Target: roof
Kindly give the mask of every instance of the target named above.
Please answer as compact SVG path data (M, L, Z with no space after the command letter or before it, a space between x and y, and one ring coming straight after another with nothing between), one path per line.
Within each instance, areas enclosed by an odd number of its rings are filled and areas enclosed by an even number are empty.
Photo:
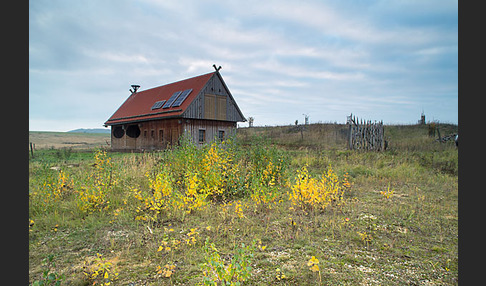
M104 124L105 126L140 121L151 120L172 117L180 117L189 106L209 80L216 72L209 73L179 81L165 85L133 93L129 97ZM161 108L151 109L157 101L168 100L175 92L182 91L192 89L192 90L180 106L172 106L168 108Z

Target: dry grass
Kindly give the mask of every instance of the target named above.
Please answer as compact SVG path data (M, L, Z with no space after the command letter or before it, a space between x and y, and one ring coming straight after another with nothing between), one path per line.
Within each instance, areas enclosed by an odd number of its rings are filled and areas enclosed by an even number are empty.
M201 265L205 262L203 246L207 237L220 251L221 259L228 263L235 254L235 248L243 242L248 245L256 238L266 249L258 248L253 251L251 276L243 285L318 285L322 277L322 285L456 285L458 281L458 178L457 151L452 143L439 144L427 136L426 130L416 126L388 127L389 142L394 142L386 152L354 152L345 149L339 135L340 126L325 126L306 134L302 145L297 145L301 133L285 135L285 127L274 129L272 137L266 141L255 134L270 136L271 128L238 130L241 144L239 152L253 148L255 156L259 154L259 147L264 146L285 154L288 165L285 179L291 183L295 182L296 171L306 164L312 176L318 176L330 165L341 178L347 171L351 185L344 195L344 205L306 214L294 208L288 198L289 185L280 184L277 198L271 209L257 207L248 195L225 202L210 202L208 207L191 213L164 214L157 224L134 220L137 200L129 197L131 187L150 192L150 185L144 174L158 174L161 170L161 165L175 161L176 150L141 154L110 153L119 182L107 197L111 207L106 211L85 215L76 211L76 184L59 203L43 211L39 207L43 205L30 200L29 218L35 221L29 233L29 276L31 282L40 278L43 268L41 260L51 253L55 256L56 272L65 274L64 283L71 285L88 285L82 270L84 262L93 260L98 252L113 264L119 274L115 285L196 285L204 280ZM68 159L51 156L52 150L44 150L29 162L29 188L36 191L45 179L55 180L59 171L50 168L57 165L75 182L81 182L94 170L92 154L74 152ZM190 238L192 229L198 232L195 245L185 243L168 251L157 251L163 242L184 241ZM176 265L172 277L165 277L156 270L165 265ZM311 271L307 264L313 255L319 260L319 273Z
M51 132L29 131L29 142L35 143L35 150L50 149L59 149L63 148L84 149L90 149L102 146L103 147L109 147L110 141L110 134L98 133L81 133L59 132Z

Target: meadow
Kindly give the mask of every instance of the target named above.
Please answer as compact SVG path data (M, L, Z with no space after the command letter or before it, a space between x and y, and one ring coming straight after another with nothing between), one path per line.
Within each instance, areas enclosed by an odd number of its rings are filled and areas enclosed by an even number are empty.
M180 145L163 151L140 153L111 153L103 146L89 149L49 148L37 150L29 160L29 280L32 285L452 285L458 284L458 154L453 142L440 143L428 134L428 127L416 125L384 126L389 148L383 152L360 152L346 149L346 126L337 124L311 124L302 133L293 126L240 128L235 137L198 148L183 139ZM442 135L458 132L456 125L440 125Z

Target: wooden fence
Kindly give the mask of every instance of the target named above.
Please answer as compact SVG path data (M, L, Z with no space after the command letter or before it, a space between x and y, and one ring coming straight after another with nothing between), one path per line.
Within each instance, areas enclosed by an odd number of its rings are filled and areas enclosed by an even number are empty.
M386 146L385 146L383 121L377 122L371 122L371 120L365 121L355 118L352 114L347 117L347 122L349 130L348 137L348 149L355 150L369 150L380 151L385 150Z

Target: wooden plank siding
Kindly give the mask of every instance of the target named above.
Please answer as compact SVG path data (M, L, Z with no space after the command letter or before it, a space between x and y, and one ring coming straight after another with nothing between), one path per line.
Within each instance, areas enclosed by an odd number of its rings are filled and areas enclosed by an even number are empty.
M119 138L114 137L113 132L111 136L112 148L114 150L129 150L136 149L153 150L166 148L169 144L173 145L177 144L179 138L182 134L183 131L182 124L183 119L160 119L162 120L157 120L141 122L137 124L140 130L140 135L136 138L132 138L126 134ZM129 126L134 124L128 124L123 126L125 131ZM112 131L115 127L117 126L112 126Z
M220 131L224 132L224 139L228 138L233 135L236 131L236 122L232 122L215 120L198 120L193 119L189 120L184 120L184 132L192 138L193 142L198 144L205 143L211 143L214 139L218 140L219 133ZM204 130L205 135L204 142L199 142L199 130Z
M230 94L227 88L216 72L186 110L182 116L186 118L198 119L221 120L236 122L246 121L237 107L236 103Z
M136 149L143 150L160 150L177 144L180 137L184 132L192 138L193 142L200 144L199 139L199 130L204 130L205 135L203 143L209 143L216 138L217 140L220 131L224 132L224 138L228 138L229 136L233 135L236 130L236 122L213 120L181 119L163 119L138 123L140 130L140 134L137 138L133 138L125 134L120 138L116 138L112 133L111 138L112 146L112 150L132 150ZM125 130L129 126L124 126ZM116 127L113 125L112 130Z

